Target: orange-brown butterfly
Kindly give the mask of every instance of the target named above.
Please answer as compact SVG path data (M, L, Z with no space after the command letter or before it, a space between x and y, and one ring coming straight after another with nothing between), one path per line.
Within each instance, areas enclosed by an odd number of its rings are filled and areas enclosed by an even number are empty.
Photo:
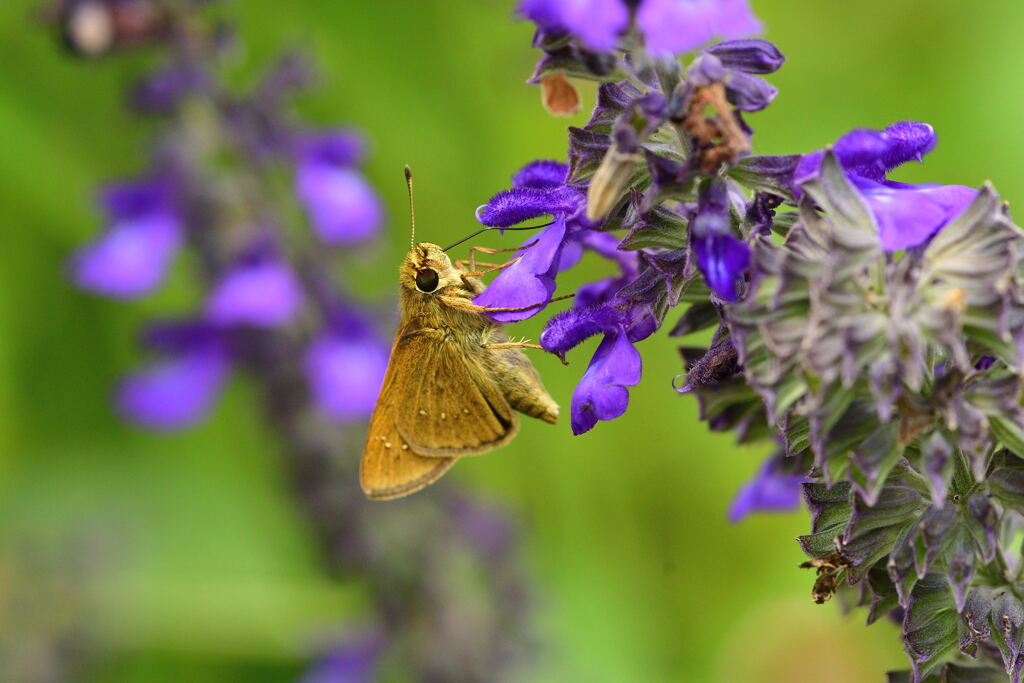
M468 271L462 262L452 263L445 250L433 243L416 243L414 217L412 245L399 269L401 321L394 340L382 389L372 416L360 468L361 487L368 498L382 500L406 496L434 482L462 456L481 454L508 443L518 431L517 411L554 424L560 410L543 385L538 374L521 348L541 348L535 344L510 341L487 312L522 310L485 308L471 302L486 287L477 277L510 265L513 261L476 272L473 251L492 253L500 250L472 248ZM411 171L406 167L406 175L412 212Z

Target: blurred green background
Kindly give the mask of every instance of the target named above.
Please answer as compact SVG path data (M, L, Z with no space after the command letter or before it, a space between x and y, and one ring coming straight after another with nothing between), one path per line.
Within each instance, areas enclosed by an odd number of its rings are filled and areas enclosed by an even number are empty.
M152 299L126 306L77 293L64 276L65 258L101 226L90 196L101 181L139 172L149 127L123 111L124 85L152 59L143 53L83 64L63 57L53 37L30 20L31 1L0 2L0 604L0 636L32 643L33 633L84 612L99 653L87 681L292 681L304 668L310 640L364 609L360 585L331 581L321 570L309 530L294 506L276 446L259 421L249 387L238 379L205 424L183 435L153 435L125 426L112 414L109 399L115 378L139 360L134 333L154 314L187 310L196 293L182 262L170 286ZM729 435L711 435L697 420L694 399L673 393L669 381L680 369L674 341L660 335L643 343L644 376L624 417L575 439L567 427L528 421L510 447L460 464L449 476L514 512L522 521L525 557L535 584L533 601L540 660L520 678L533 681L878 681L887 669L906 666L894 628L810 603L811 574L795 568L803 558L793 538L807 528L805 512L726 523L724 514L735 490L757 468L762 451L735 447ZM565 157L565 122L545 115L536 89L523 83L532 68L531 25L511 20L512 0L378 0L372 3L250 0L226 3L238 20L244 47L240 79L257 72L281 46L305 45L322 63L321 88L300 100L300 111L320 124L350 123L371 139L370 173L391 212L383 243L345 265L363 293L390 294L408 235L401 164L415 168L420 238L445 243L473 228L473 211L528 159ZM906 117L935 125L941 142L924 165L901 170L897 179L976 185L990 178L1011 205L1023 194L1019 37L1024 15L1020 0L986 2L869 0L854 3L754 0L755 9L790 62L771 79L782 91L770 110L750 117L758 153L793 153L819 148L854 126L880 127ZM549 356L534 359L554 397L565 407L595 345L592 339L563 367ZM601 275L607 266L590 261L562 287ZM37 613L24 591L37 592L54 613ZM541 322L529 320L515 332L536 338ZM78 582L97 587L79 606Z

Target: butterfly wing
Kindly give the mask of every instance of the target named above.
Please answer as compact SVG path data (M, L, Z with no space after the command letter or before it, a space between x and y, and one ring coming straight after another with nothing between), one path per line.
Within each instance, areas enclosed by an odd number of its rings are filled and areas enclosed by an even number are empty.
M458 457L486 452L509 442L519 429L518 421L496 380L486 367L484 354L489 353L476 342L461 343L436 330L423 330L406 336L401 342L419 359L414 375L409 379L408 409L400 411L398 417L398 431L418 454L430 457Z
M394 343L380 394L372 416L360 466L360 483L365 494L369 499L384 500L401 497L415 492L434 482L454 464L455 458L422 457L416 454L398 432L398 416L401 410L409 410L407 403L409 389L406 381L419 365L419 360L413 355L416 350L400 343L402 339L398 337Z
M518 421L498 386L481 361L482 350L474 346L463 347L439 330L421 328L416 330L401 329L393 347L381 394L373 415L360 469L362 487L367 496L374 499L389 499L413 493L436 480L461 456L482 453L508 443L518 430Z

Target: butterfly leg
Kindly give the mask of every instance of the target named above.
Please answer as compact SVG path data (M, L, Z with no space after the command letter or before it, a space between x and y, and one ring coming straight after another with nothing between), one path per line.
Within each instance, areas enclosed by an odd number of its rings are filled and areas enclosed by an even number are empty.
M497 249L479 246L473 246L468 249L469 254L468 265L471 272L476 270L476 266L475 253L478 252L492 255L499 253L515 252L527 249L536 244L538 240L533 240L532 242L518 247L506 248L501 248Z
M463 273L462 277L477 277L506 268L512 265L522 258L522 255L519 255L502 264L497 264L479 263L475 264L471 262L469 263L471 271ZM472 268L476 265L491 266L483 270L476 270ZM459 261L455 264L461 268L467 261Z

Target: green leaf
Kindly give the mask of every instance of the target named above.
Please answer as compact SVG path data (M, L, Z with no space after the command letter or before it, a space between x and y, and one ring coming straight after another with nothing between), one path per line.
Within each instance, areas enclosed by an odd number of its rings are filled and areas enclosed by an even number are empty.
M989 417L989 424L993 434L997 439L1011 451L1019 456L1024 455L1024 428L1015 421L997 417Z
M926 677L941 666L947 657L958 645L958 618L950 588L944 577L937 574L928 574L916 584L912 592L911 604L904 621L904 639L907 651L917 666L919 677Z
M638 218L633 228L620 243L620 248L632 250L655 247L674 250L686 247L688 242L687 222L676 212L664 206L659 206L654 209L643 214Z
M1005 505L1024 514L1024 461L1009 451L1003 450L998 453L993 462L991 472L985 480L990 493Z
M742 159L736 164L728 168L727 174L739 183L752 190L770 193L784 198L790 201L794 200L790 187L775 174L763 172L759 169L763 160L755 155ZM792 165L796 164L795 158Z
M812 533L797 538L804 552L809 556L815 558L822 558L835 551L835 539L848 524L852 510L850 498L850 484L842 482L830 487L819 483L806 483L802 488L805 501L812 516Z
M718 310L714 305L708 302L691 304L670 331L669 336L674 337L683 336L706 329L720 322Z

